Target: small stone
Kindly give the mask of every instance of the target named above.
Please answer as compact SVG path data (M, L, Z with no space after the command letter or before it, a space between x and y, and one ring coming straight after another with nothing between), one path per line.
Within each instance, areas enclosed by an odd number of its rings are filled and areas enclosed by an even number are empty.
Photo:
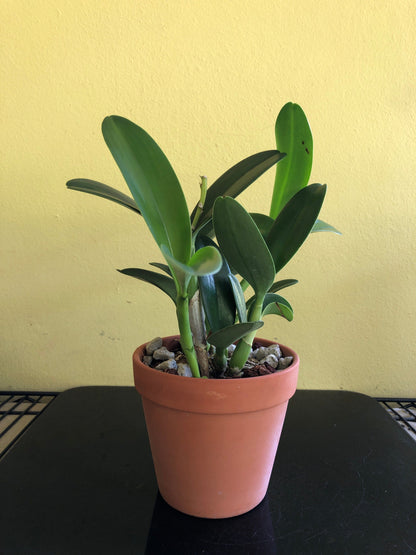
M158 370L164 371L175 370L177 369L177 365L175 360L171 359L167 360L166 360L157 365L156 368Z
M227 356L230 357L231 357L235 350L236 346L237 345L232 344L227 347Z
M153 355L154 351L162 347L163 343L163 342L161 337L157 337L153 339L146 345L146 354L150 356L151 355Z
M279 359L278 368L278 370L282 370L287 368L291 365L293 361L293 357L291 356L287 356L289 357L283 357Z
M253 352L253 357L257 359L259 361L265 358L269 353L268 348L266 347L260 347Z
M143 355L143 363L146 365L151 366L151 365L153 358L150 354L150 356L145 355L144 357Z
M276 356L277 359L279 359L283 356L279 345L277 344L273 344L268 347L267 348L269 354L272 355Z
M177 365L177 369L178 375L185 377L192 377L192 372L189 365L184 363L180 363Z
M260 361L260 364L264 364L266 363L268 364L275 369L277 368L279 363L279 359L273 354L268 354L265 358Z
M169 351L166 347L162 346L154 351L153 353L153 357L155 360L159 360L163 361L165 360L174 359L175 355L173 352Z

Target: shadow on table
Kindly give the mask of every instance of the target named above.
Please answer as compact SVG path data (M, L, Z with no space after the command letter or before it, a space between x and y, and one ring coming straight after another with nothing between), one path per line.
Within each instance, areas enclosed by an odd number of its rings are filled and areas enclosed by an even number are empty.
M271 516L267 497L253 510L243 515L227 519L203 519L186 515L170 507L158 493L155 504L146 547L145 555L153 555L166 553L173 554L179 553L183 555L205 553L212 555L234 554L259 555L276 554L276 546Z

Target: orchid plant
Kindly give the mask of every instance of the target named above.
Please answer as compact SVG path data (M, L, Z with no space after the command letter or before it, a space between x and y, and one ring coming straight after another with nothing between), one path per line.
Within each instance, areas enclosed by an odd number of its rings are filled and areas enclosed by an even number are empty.
M142 216L160 249L165 261L149 263L160 271L138 268L125 268L120 272L156 286L167 294L175 304L182 349L194 377L209 377L208 347L215 345L215 367L224 372L227 362L226 356L228 345L238 342L229 364L229 371L237 375L246 363L256 331L262 326L264 315L275 314L292 321L293 311L288 301L277 292L298 282L293 279L275 281L276 275L294 255L310 233L317 231L337 231L331 226L317 219L325 196L326 185L308 184L312 165L313 143L310 128L303 110L297 104L289 103L280 110L275 127L277 149L254 154L233 166L208 187L206 177L201 177L199 201L190 215L181 185L168 159L154 140L139 126L120 116L105 117L102 126L103 136L132 194L132 198L105 184L87 179L73 179L66 184L68 188L103 197L124 206ZM269 215L248 212L234 199L273 165L277 168ZM246 300L245 289L252 288L252 295Z

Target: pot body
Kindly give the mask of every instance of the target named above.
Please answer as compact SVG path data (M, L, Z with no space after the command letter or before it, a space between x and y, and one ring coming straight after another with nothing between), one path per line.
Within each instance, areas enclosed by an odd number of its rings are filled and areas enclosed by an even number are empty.
M166 502L176 509L190 515L208 518L225 518L245 513L260 503L266 494L289 399L295 393L300 359L293 350L281 345L284 356L293 356L293 363L289 368L269 375L250 378L220 379L196 379L167 374L151 368L142 363L145 345L141 345L133 354L133 364L135 385L142 398L145 417L159 490ZM264 346L272 345L271 341L256 339Z

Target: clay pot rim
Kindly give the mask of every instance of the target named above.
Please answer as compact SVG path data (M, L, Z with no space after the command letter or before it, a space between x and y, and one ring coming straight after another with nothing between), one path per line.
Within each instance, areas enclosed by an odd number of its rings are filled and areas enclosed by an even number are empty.
M141 361L140 356L145 347L144 343L134 352L133 357L134 380L137 391L145 398L155 403L179 410L208 414L229 414L265 410L286 401L295 393L299 367L299 358L296 353L289 348L281 345L283 352L294 357L292 364L286 369L267 375L244 378L226 379L203 379L187 378L162 372L148 366ZM276 342L255 338L266 346Z
M267 346L274 344L278 344L285 356L293 356L293 360L290 366L285 369L261 376L238 378L230 378L226 379L222 378L214 378L204 379L200 378L179 376L179 375L162 372L145 364L142 360L144 350L146 343L139 346L133 353L133 360L140 363L147 368L145 369L160 375L164 375L169 380L196 380L200 383L212 384L214 382L228 383L229 382L234 383L237 381L240 383L252 382L254 380L269 380L278 375L282 376L291 372L295 366L299 364L299 356L294 350L287 346L272 340L256 337L255 340ZM179 339L180 335L164 336L162 341L174 339Z

